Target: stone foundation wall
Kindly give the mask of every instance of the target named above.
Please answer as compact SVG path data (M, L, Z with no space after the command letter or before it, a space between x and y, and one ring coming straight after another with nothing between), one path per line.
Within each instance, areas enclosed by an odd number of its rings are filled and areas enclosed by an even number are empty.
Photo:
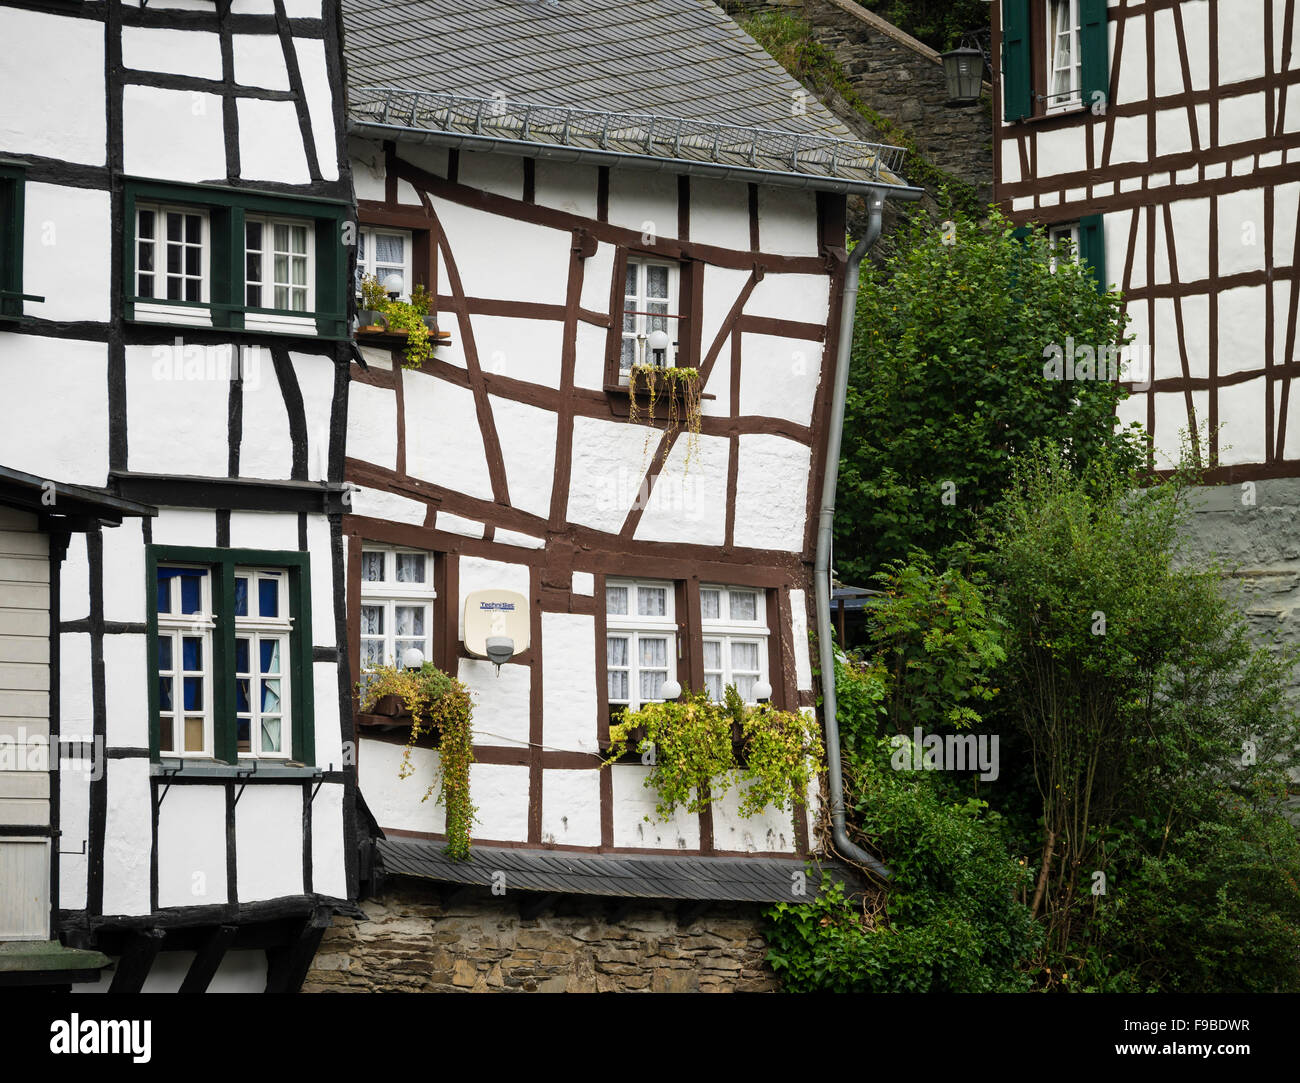
M403 884L361 904L366 921L337 917L324 938L303 986L303 992L586 992L626 991L685 992L775 991L779 986L766 960L758 906L715 903L701 915L666 904L638 903L625 910L620 904L598 900L563 900L536 918L524 919L519 909L536 897L522 892L517 898L494 898L484 890L467 899L451 898L444 904L436 888Z

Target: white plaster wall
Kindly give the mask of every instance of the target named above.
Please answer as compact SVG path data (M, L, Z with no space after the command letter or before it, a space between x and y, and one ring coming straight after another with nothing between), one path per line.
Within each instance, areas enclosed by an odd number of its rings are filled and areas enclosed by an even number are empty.
M1300 181L1274 186L1274 204L1273 257L1275 266L1284 266L1292 264L1295 258L1295 233L1294 224L1300 214Z
M473 838L501 841L526 841L528 834L528 812L529 768L525 766L499 765L476 763L471 766L470 786L471 800L477 810L477 821L471 833Z
M726 268L705 264L703 274L701 324L702 334L702 351L707 352L712 345L728 313L744 287L750 275L749 271ZM754 294L746 308L756 314L770 315L754 304ZM761 282L754 292L763 287Z
M1146 60L1148 55L1145 21L1139 17L1125 20L1124 32L1125 40L1119 66L1119 78L1116 97L1116 105L1124 105L1146 100L1148 96L1146 78ZM1174 66L1178 71L1172 72L1167 64L1161 65L1157 54L1157 88L1167 84L1171 74L1176 74L1179 82L1177 89L1158 89L1157 93L1162 95L1181 92L1181 69L1177 64L1175 49ZM1166 36L1160 25L1160 15L1165 13L1157 13L1157 40L1163 43L1172 43L1174 39ZM1110 65L1114 64L1113 46L1110 53Z
M243 98L237 104L239 125L240 175L245 180L265 180L291 184L308 184L310 177L303 142L303 136L294 102Z
M148 760L141 758L109 760L106 766L107 802L103 864L103 912L107 915L148 914L150 910L152 807Z
M1157 110L1156 117L1156 141L1158 154L1165 155L1184 153L1192 150L1192 137L1187 111L1182 109Z
M576 326L574 383L576 387L600 390L604 387L605 363L606 330L590 324L580 322ZM608 283L604 305L608 308Z
M333 361L324 355L292 352L290 356L303 400L308 443L307 456L307 473L310 480L325 480L328 476L329 435L331 431L335 372Z
M1180 282L1202 281L1208 277L1209 198L1175 200L1169 204L1170 218L1173 228L1173 236L1181 241L1177 247L1177 253ZM1114 251L1120 261L1127 250L1128 233L1125 228L1122 238L1117 238L1117 247L1111 250L1109 233L1107 237L1107 252ZM1139 265L1145 275L1145 260L1137 258L1138 249L1135 253L1134 268L1135 287ZM1108 215L1107 226L1113 218L1122 221L1128 216ZM1263 233L1261 212L1258 230L1262 246ZM1239 241L1241 233L1238 223L1236 237ZM1122 262L1116 269L1122 274ZM1141 243L1144 238L1140 232L1138 239ZM1221 239L1220 248L1222 253L1223 243Z
M789 594L793 648L796 672L796 687L798 691L812 691L812 676L808 630L808 602L806 592L801 589L790 589Z
M107 743L110 747L149 748L149 724L148 689L151 678L146 646L146 636L142 634L112 634L103 637L105 672ZM138 579L137 585L140 595L144 594L144 580Z
M717 796L712 804L715 848L721 851L748 852L793 852L795 848L792 813L787 810L777 810L769 807L749 818L740 815L739 808L744 793L753 783L744 782Z
M728 182L693 176L690 180L690 232L692 242L739 250L749 250L750 244L748 187L746 183Z
M554 412L490 395L490 402L502 451L511 503L515 507L532 514L545 517L549 515L552 493L557 427L557 416Z
M687 466L686 460L689 444L687 435L679 434L675 440L651 492L635 535L637 541L667 541L714 545L724 545L726 518L726 488L730 447L730 439L700 434L698 446Z
M1218 246L1219 272L1221 276L1261 270L1265 267L1265 236L1264 191L1257 188L1222 194L1218 199ZM1206 247L1205 237L1208 231L1203 227L1196 235L1202 248ZM1186 280L1183 275L1180 259L1180 280ZM1291 231L1294 236L1294 225Z
M121 32L123 65L129 69L169 73L207 79L219 80L223 77L219 36L214 32L153 27L123 26Z
M713 369L704 385L701 403L701 411L703 415L730 418L731 410L731 380L733 345L734 335L728 335L718 351Z
M23 292L45 297L43 302L28 302L26 311L43 319L58 321L90 320L105 321L109 318L110 266L110 201L109 192L47 184L28 180L24 189Z
M1036 136L1038 143L1038 173L1040 177L1065 172L1076 172L1086 167L1086 127L1073 126L1054 130L1039 131Z
M1267 452L1264 427L1260 422L1267 394L1265 377L1261 377L1238 384L1223 386L1218 391L1218 406L1221 429L1219 434L1220 462L1224 465L1264 462Z
M608 219L610 224L630 229L642 234L645 245L652 245L654 237L675 237L677 232L678 196L678 180L676 175L632 169L610 169Z
M59 675L61 740L91 739L93 734L90 641L88 633L60 633L60 654Z
M530 570L527 565L509 563L470 556L461 556L458 567L459 595L457 602L458 622L458 635L463 641L464 633L464 609L467 596L472 592L489 589L497 589L517 592L527 598L532 598Z
M830 277L825 275L785 274L768 274L757 284L745 306L745 312L751 315L821 324L826 322L829 310ZM725 295L718 302L725 314L735 297L728 299ZM706 310L710 303L706 293ZM706 276L706 292L710 277Z
M625 422L576 417L573 422L572 460L567 518L571 522L608 532L620 530L634 501L638 498L642 481L653 457L655 445L649 427L629 425Z
M1264 0L1232 0L1231 4L1218 7L1218 22L1219 80L1221 85L1262 77L1266 71L1265 28L1267 23Z
M542 697L543 742L549 749L598 753L596 727L597 703L595 660L595 617L588 615L543 612L541 617L544 676Z
M1264 92L1219 98L1219 144L1228 144L1259 140L1269 134L1266 128L1265 97ZM1247 171L1253 168L1253 163L1248 163Z
M469 151L461 151L458 169L458 180L462 185L522 201L524 178L523 159L510 154L481 153Z
M526 747L529 740L530 718L531 670L528 666L508 663L500 667L499 673L493 664L485 660L461 658L458 664L458 677L470 687L473 704L472 726L475 744Z
M101 21L60 16L6 6L0 8L0 40L10 43L0 70L0 145L7 151L93 165L103 165L106 152L106 119L104 77L104 27ZM58 42L58 48L14 47L15 43Z
M492 499L491 483L472 391L421 373L404 373L404 394L408 474L471 496ZM449 446L457 449L454 455L448 454Z
M598 846L601 840L600 819L600 779L598 770L545 770L543 774L541 835L544 843L581 846Z
M357 766L359 787L370 810L381 827L401 830L440 833L445 830L445 809L436 802L437 790L426 802L421 800L429 787L436 779L440 761L436 751L420 748L412 749L411 760L416 772L407 778L398 779L404 746L363 738L360 742ZM471 777L471 801L481 805L480 795L474 791L472 772ZM525 779L525 799L528 784Z
M279 36L273 33L263 34L232 34L232 49L235 83L245 86L285 91L291 89Z
M124 518L121 526L103 530L104 561L103 594L105 620L109 621L142 622L146 619L145 594L145 571L142 524L139 518Z
M1020 182L1020 161L1017 141L1013 138L1005 138L1000 144L1001 164L1001 182L1007 184L1015 184Z
M564 323L557 320L505 317L474 314L470 317L480 365L485 372L555 388L559 387Z
M383 201L385 197L385 182L386 170L384 153L379 143L350 138L348 144L355 196L358 200L372 200ZM404 148L403 155L409 160L414 161L410 148Z
M218 95L127 84L123 89L124 172L130 175L183 182L224 181L227 171L224 142L221 99ZM248 171L248 160L243 160L241 167L243 177L256 176ZM245 102L240 101L241 128Z
M810 448L781 437L762 434L740 435L734 534L736 546L797 552L802 550L810 467Z
M1177 466L1180 452L1180 433L1189 430L1189 420L1184 395L1180 392L1154 393L1155 407L1154 457L1156 469L1172 469ZM1208 419L1208 397L1205 391L1194 391L1191 398L1197 426L1204 426ZM1227 462L1226 455L1221 460Z
M63 621L85 619L89 614L89 575L85 535L74 532L70 538L66 555L60 566L60 596L59 619Z
M268 350L249 351L242 391L242 420L239 465L239 476L251 478L288 479L292 472L293 450L285 401Z
M314 645L331 646L336 642L335 619L335 606L344 607L342 584L335 591L333 556L333 543L327 517L320 514L309 514L307 520L307 536L308 550L312 555L311 578L311 595L313 626L312 641Z
M343 803L344 787L336 784L325 784L320 787L312 807L312 886L315 893L336 898L348 898L344 846Z
M759 246L762 252L793 256L814 256L818 255L816 201L815 193L759 186L758 193Z
M354 749L346 755L343 745L339 711L338 663L330 662L315 662L312 667L314 703L314 760L309 761L323 768L337 770L349 765L354 758Z
M6 424L0 427L0 463L57 482L103 486L107 480L108 458L107 356L105 344L34 336L0 335L0 385L6 389Z
M1110 161L1111 166L1131 162L1145 162L1147 158L1147 117L1140 116L1116 117L1113 122L1113 137ZM1085 167L1087 160L1076 160L1075 169ZM1040 153L1040 163L1044 159Z
M297 514L288 512L231 511L230 524L230 545L234 548L249 548L288 551L298 551Z
M539 537L510 530L499 528L494 531L493 539L496 543L534 549L541 549L545 547L545 540Z
M173 360L174 345L125 346L128 430L128 468L135 471L225 477L228 470L228 380L220 377L222 366L197 363L187 372L186 367L203 355L202 347L187 344L181 366Z
M347 456L364 460L391 469L396 468L397 430L396 397L395 392L354 381L349 388L347 427Z
M614 262L615 246L607 243L598 243L594 254L583 260L583 278L580 296L580 307L593 311L603 313L608 312Z
M610 769L613 810L614 843L615 847L679 849L697 849L700 844L698 816L687 813L683 806L678 806L671 817L664 821L657 820L655 810L657 799L656 791L644 785L651 768L637 765L612 765Z
M340 176L335 124L333 112L334 99L327 68L324 42L317 39L296 38L294 42L304 94L307 100L312 136L315 147L319 169L324 180L336 180Z
M561 163L538 159L535 164L534 183L534 197L537 204L590 219L597 218L598 169L594 166Z
M358 486L351 494L351 514L400 522L418 526L424 526L428 508L422 502L385 491L362 486Z
M158 899L160 908L183 906L222 904L228 902L226 843L225 793L222 785L186 785L172 785L159 810L158 833Z
M61 834L58 840L59 895L58 904L62 909L77 910L85 907L87 887L87 856L85 852L88 838L89 783L90 761L83 759L62 758L58 782L60 798L59 823Z
M211 510L160 508L159 515L154 518L152 528L153 543L161 545L214 546L216 542L215 535L215 513Z
M485 528L483 523L447 512L439 511L436 515L436 529L450 533L472 538L480 539L484 536Z
M248 785L236 807L236 858L239 900L243 903L303 894L303 876L302 788L296 785Z
M1244 286L1220 291L1217 298L1218 310L1218 322L1219 372L1223 375L1248 369L1264 368L1266 339L1266 294L1264 286ZM1280 343L1274 346L1280 355L1284 346ZM1221 407L1220 420L1226 416ZM1221 397L1227 388L1220 388ZM1257 404L1256 411L1262 408Z
M741 334L741 384L739 410L741 414L783 418L802 425L811 425L813 407L821 371L822 343L761 334Z
M431 196L431 202L444 230L467 296L513 299L555 304L564 304L572 237L570 232L512 220L495 214L462 206ZM526 258L505 257L506 253L526 254Z

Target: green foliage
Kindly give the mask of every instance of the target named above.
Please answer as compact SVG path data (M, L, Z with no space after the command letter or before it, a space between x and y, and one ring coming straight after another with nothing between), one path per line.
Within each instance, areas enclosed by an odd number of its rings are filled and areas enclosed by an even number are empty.
M1124 338L1121 298L1097 292L1090 271L1068 259L1052 268L1053 250L1041 230L1017 241L1008 222L994 211L984 228L959 217L953 244L918 216L896 244L882 270L864 264L855 330L836 521L837 571L843 580L863 582L889 560L903 559L914 546L938 556L974 534L980 518L1009 486L1014 458L1047 438L1067 447L1072 470L1107 453L1126 465L1139 463L1143 453L1136 430L1118 430L1114 410L1128 393L1116 383L1044 378L1044 349L1054 344L1122 345Z
M865 0L863 5L937 51L943 52L962 44L963 36L967 33L990 28L990 0Z
M765 934L770 946L769 960L786 990L797 991L860 992L981 992L1026 990L1031 981L1024 967L1037 948L1039 934L1022 900L1029 882L1026 868L1008 855L999 818L980 801L946 799L929 773L892 771L889 741L882 739L857 747L846 781L851 821L894 872L884 908L851 903L836 886L808 905L781 903L768 910ZM836 682L841 729L864 735L876 725L881 699L876 693L877 674L838 664Z
M878 112L857 93L831 48L816 41L808 21L783 11L765 11L743 21L742 26L763 48L795 78L824 98L838 95L872 127L881 141L901 147L906 151L905 172L910 182L927 188L933 193L944 193L940 200L974 218L983 212L976 188L931 163L920 150L912 136L898 123Z
M924 552L914 551L910 562L897 561L873 577L885 594L871 605L867 629L869 653L888 685L885 708L894 733L909 733L916 726L932 731L941 727L968 728L983 721L977 707L992 700L998 690L991 684L991 674L1005 659L998 618L987 611L980 589L954 566L938 572Z
M673 367L663 368L650 364L633 364L628 375L629 407L629 423L653 426L657 419L656 405L660 398L667 398L667 421L661 454L665 459L673 444L674 437L685 424L687 434L683 469L688 469L692 458L697 455L702 422L702 390L699 370L691 367ZM647 397L647 405L643 414L638 396L643 392Z
M1284 697L1293 660L1252 645L1243 616L1223 595L1219 570L1180 561L1187 512L1181 480L1138 491L1130 474L1103 459L1076 474L1053 448L1023 461L1003 508L993 561L1000 578L998 608L1008 627L1009 659L1003 678L1011 722L1028 740L1040 802L1041 915L1048 934L1041 978L1047 986L1069 979L1088 989L1131 983L1142 988L1295 987L1300 945L1300 902L1294 891L1295 833L1277 807L1297 762L1300 731ZM1241 954L1240 942L1256 935L1270 942L1269 952ZM1097 871L1108 877L1107 894L1092 894ZM1184 892L1176 907L1165 890L1174 885ZM1277 917L1255 927L1267 912Z
M430 301L428 293L420 285L413 291L411 303L390 299L375 276L364 276L361 285L363 307L381 312L387 319L389 332L406 334L404 369L418 369L432 357L433 347L430 330L424 321Z
M657 816L667 820L679 804L691 814L699 812L738 783L743 789L738 813L747 818L769 808L791 808L805 801L813 765L821 760L823 751L818 720L800 712L781 711L767 704L745 705L733 686L728 686L723 704L714 703L705 692L684 691L677 701L647 704L635 711L627 711L610 728L611 741L606 763L613 763L633 746L652 766L644 784L658 793ZM738 732L747 754L743 767L734 756L734 739Z
M361 696L361 711L370 711L381 697L391 695L399 696L411 717L412 725L398 777L404 779L415 773L410 754L420 738L436 729L440 734L439 752L440 772L421 800L427 800L433 793L435 786L439 787L438 801L443 804L446 814L447 854L454 860L465 860L469 857L471 831L475 810L470 800L469 777L473 756L471 719L472 705L469 689L460 681L442 672L432 662L425 662L418 670L382 665L373 669Z

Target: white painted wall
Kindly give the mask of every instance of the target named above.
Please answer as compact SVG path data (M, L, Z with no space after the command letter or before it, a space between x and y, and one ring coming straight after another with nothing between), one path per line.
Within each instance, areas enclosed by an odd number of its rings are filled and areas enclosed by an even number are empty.
M159 810L158 833L158 879L160 908L220 904L227 902L226 804L224 787L220 785L185 784L171 786Z
M236 807L236 857L239 899L243 903L303 894L303 874L302 787L297 785L259 784L246 787Z
M588 615L543 612L541 617L543 673L543 744L552 749L594 753L598 751L596 728L597 701L595 659L595 618Z

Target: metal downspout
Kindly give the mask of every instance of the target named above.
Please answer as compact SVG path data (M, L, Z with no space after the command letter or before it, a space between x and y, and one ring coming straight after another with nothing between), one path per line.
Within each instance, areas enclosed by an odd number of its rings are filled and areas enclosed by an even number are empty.
M834 384L828 429L827 457L819 519L814 573L818 648L821 673L833 840L836 850L843 856L870 869L884 879L890 879L893 873L880 860L850 840L847 834L837 709L830 601L830 565L835 502L861 261L880 235L883 201L878 194L869 198L867 228L848 257L842 298Z

